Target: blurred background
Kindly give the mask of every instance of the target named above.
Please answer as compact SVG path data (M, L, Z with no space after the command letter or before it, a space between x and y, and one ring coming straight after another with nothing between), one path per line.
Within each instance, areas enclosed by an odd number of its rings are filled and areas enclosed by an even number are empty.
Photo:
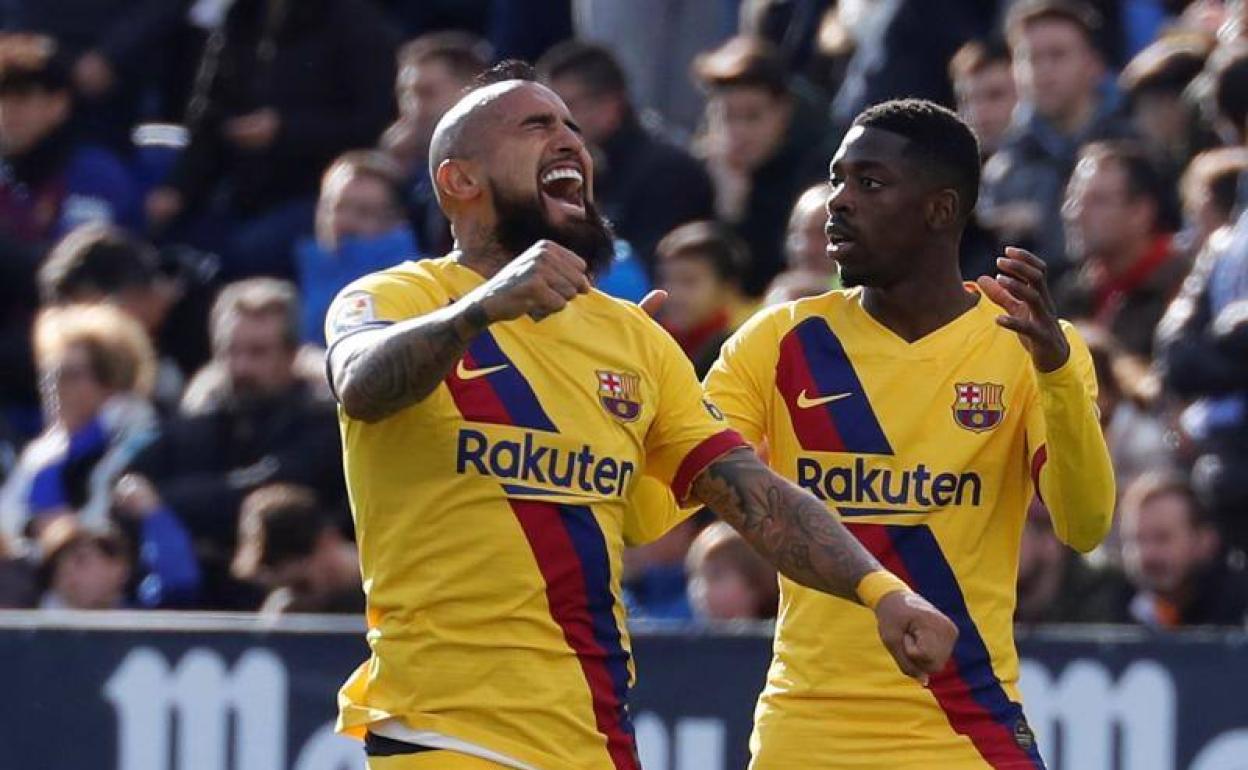
M703 374L727 336L759 307L837 288L836 268L823 253L827 162L859 110L889 97L922 96L956 108L979 134L984 166L980 206L962 247L965 278L987 273L1004 244L1029 248L1045 259L1059 308L1088 338L1099 374L1101 414L1121 492L1112 538L1087 558L1059 544L1038 501L1024 530L1017 615L1029 716L1053 768L1248 768L1248 635L1248 217L1248 3L1222 0L0 0L0 609L0 668L18 693L0 731L0 767L249 770L361 767L358 748L329 734L334 689L362 654L363 599L343 481L334 404L324 379L322 322L330 300L348 281L401 260L443 256L452 245L427 172L433 126L477 74L502 58L526 58L569 106L596 158L599 206L616 227L616 258L598 286L628 300L660 287L671 293L660 319ZM729 528L702 514L626 557L625 591L637 632L639 737L648 769L695 770L742 767L753 700L762 681L777 598L775 575ZM71 718L87 739L57 741Z

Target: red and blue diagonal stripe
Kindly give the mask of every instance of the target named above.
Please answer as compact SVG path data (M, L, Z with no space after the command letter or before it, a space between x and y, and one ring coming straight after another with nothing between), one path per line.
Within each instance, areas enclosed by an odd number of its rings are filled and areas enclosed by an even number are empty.
M1033 740L1026 749L1014 738L1023 718L1021 704L1010 700L992 668L989 651L969 612L959 583L929 527L848 523L846 527L889 569L950 618L958 626L959 634L953 654L946 668L931 678L930 688L955 731L969 738L985 761L994 768L1045 768Z
M781 341L776 373L776 384L786 403L796 435L803 449L810 451L848 452L864 454L893 454L892 449L872 408L865 391L840 341L824 319L812 317L795 326ZM807 400L844 394L850 395L828 403L806 408L799 407L799 399L804 393Z
M629 685L628 653L624 647L615 614L615 598L612 590L609 554L601 528L589 507L513 499L509 501L530 545L546 584L546 594L552 617L562 630L567 643L576 654L590 691L597 728L603 736L615 770L640 770L632 725L627 708Z
M463 366L471 371L500 366L506 367L473 380L462 380L454 372L446 378L446 382L458 410L467 421L514 426L551 432L558 432L539 401L534 391L521 372L505 354L491 334L487 331L479 335L470 345L463 358Z

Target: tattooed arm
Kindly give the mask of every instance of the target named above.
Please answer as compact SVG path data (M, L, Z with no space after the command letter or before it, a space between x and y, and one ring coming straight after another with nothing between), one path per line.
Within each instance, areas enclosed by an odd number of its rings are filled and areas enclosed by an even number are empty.
M384 328L358 332L343 339L331 349L329 364L331 382L347 416L366 422L377 422L427 398L446 377L472 341L492 323L511 320L527 315L538 320L563 309L570 300L590 289L584 260L555 243L540 241L506 265L480 287L446 308Z
M692 495L735 528L786 577L808 587L858 602L857 586L869 573L882 570L880 564L822 503L770 469L749 449L741 449L729 453L711 465L693 482Z
M880 638L902 672L927 685L930 675L941 670L950 656L959 631L948 618L885 569L821 502L769 469L750 449L734 450L709 465L693 482L691 494L735 528L786 577L804 586L866 605L875 613Z

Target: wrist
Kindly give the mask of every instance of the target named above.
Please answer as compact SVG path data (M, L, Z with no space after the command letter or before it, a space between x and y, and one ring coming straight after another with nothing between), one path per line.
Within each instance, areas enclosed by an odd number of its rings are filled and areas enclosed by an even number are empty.
M865 606L873 610L886 595L896 592L907 592L911 590L902 580L892 573L882 568L869 573L860 580L856 587L856 593L860 602Z

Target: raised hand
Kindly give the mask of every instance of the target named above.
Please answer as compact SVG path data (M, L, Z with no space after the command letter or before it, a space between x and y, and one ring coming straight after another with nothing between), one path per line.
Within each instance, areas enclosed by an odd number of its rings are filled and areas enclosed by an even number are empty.
M1047 266L1040 258L1023 249L1006 247L1005 256L995 261L1000 272L995 277L981 276L977 282L984 294L1007 313L997 318L997 323L1015 332L1032 357L1035 366L1042 372L1051 372L1061 367L1069 359L1070 347L1058 321L1055 305L1050 294L1046 279Z
M879 636L902 672L927 686L930 676L943 669L951 654L958 635L956 625L917 593L898 590L885 595L875 607Z
M565 308L576 296L587 293L591 288L586 262L573 252L554 242L543 240L537 242L504 267L479 289L479 302L490 323L510 320L526 315L538 321Z

